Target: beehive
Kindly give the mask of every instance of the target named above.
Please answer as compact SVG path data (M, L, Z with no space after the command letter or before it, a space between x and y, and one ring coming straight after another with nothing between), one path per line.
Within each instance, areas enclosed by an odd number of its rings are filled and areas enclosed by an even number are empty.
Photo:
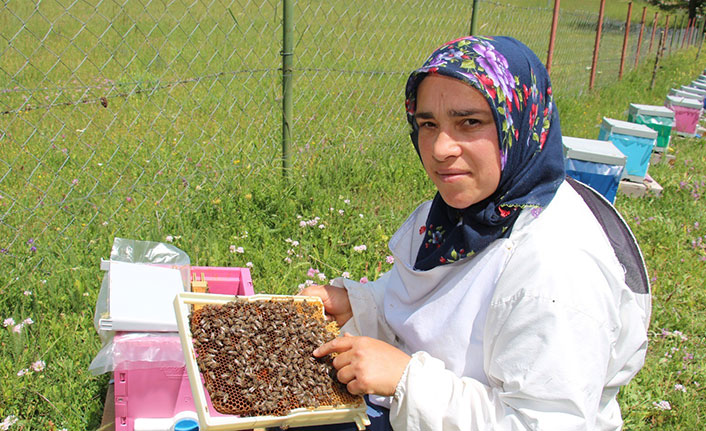
M349 422L355 422L361 430L369 421L365 413L365 403L362 397L352 395L336 380L331 357L317 359L312 355L313 349L338 335L337 324L325 320L321 301L317 298L270 295L258 295L243 297L189 293L178 294L175 303L180 332L201 429L239 429L274 426L301 426ZM205 397L207 393L216 412L209 412Z

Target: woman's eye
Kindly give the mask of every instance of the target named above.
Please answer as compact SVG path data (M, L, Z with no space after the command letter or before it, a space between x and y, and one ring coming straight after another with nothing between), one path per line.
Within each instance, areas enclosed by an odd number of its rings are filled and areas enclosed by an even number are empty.
M480 122L479 120L471 118L467 118L469 119L464 119L463 124L469 126L473 126L479 124Z
M420 128L432 128L436 127L435 123L427 121L423 121L425 122L421 122L419 125Z

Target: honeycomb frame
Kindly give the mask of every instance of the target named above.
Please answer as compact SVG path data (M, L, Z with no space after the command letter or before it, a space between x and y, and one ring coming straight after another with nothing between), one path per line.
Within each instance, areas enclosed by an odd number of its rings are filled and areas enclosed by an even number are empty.
M327 405L293 408L286 414L265 414L258 416L246 416L224 415L210 409L208 403L210 398L204 383L206 379L201 374L194 345L194 336L191 331L191 312L194 307L203 310L203 306L210 305L221 306L233 302L251 303L261 301L278 301L315 303L320 309L323 317L323 305L318 297L293 296L289 295L261 295L244 296L218 295L202 293L180 293L175 297L174 304L178 328L195 405L201 430L233 430L272 427L292 427L322 425L349 422L354 422L361 431L370 423L366 413L366 405L362 397L352 397L356 402L332 406Z

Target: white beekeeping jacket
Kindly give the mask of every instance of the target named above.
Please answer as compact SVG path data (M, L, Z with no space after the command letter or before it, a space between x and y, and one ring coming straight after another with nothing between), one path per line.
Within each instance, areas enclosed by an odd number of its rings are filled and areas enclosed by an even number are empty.
M430 203L422 204L394 235L389 244L396 261L392 269L376 282L364 284L338 278L333 284L347 288L354 315L341 331L374 337L394 345L413 356L392 398L373 401L390 407L390 421L395 430L619 430L622 421L616 396L620 387L628 383L641 368L646 351L650 306L649 295L635 294L624 282L624 271L601 227L577 193L565 182L545 210L537 218L526 210L520 215L509 238L497 240L473 258L423 271L412 270L422 236L418 230L425 222Z

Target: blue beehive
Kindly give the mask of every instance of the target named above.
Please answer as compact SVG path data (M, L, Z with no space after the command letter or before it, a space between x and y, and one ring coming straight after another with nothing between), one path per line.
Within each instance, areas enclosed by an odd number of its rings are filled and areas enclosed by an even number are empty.
M630 180L639 182L643 181L648 169L649 162L658 134L656 131L644 125L604 117L599 133L598 140L610 140L626 157L625 171L623 177Z
M572 137L562 137L565 160L566 173L573 178L590 186L612 203L614 203L619 184L624 171L626 156L609 141L587 139Z

